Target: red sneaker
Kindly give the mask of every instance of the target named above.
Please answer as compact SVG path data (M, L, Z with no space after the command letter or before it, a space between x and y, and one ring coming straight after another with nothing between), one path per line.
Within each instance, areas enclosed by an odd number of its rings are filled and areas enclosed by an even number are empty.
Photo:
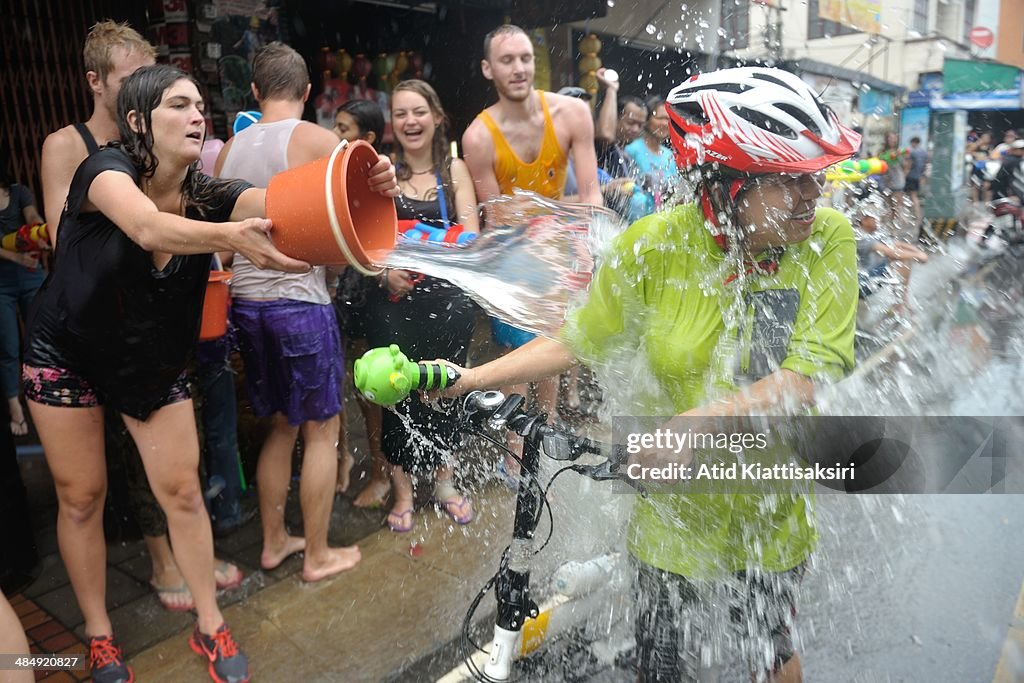
M217 683L249 683L252 675L247 658L234 640L226 624L222 624L215 634L211 636L201 633L197 624L190 639L189 644L193 651L209 660L209 673L213 681Z
M134 683L134 671L127 665L122 651L110 635L89 638L90 673L93 683Z

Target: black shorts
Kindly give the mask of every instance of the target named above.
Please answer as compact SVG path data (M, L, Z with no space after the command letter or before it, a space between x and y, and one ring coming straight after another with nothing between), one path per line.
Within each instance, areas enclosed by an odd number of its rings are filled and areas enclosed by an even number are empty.
M636 586L638 611L636 625L637 658L640 682L695 683L706 679L730 664L738 655L753 674L776 672L795 655L791 627L796 614L796 591L805 572L805 563L781 573L739 573L726 580L696 581L634 561L637 572Z
M920 180L916 178L907 178L905 182L904 191L907 192L915 192L920 190Z

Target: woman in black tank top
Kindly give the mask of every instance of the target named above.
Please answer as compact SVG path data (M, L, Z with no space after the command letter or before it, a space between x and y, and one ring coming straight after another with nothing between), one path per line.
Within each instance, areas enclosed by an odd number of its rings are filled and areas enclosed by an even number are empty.
M435 91L423 81L413 80L399 83L392 96L392 122L397 143L396 168L402 195L395 200L399 219L415 219L443 229L459 222L467 232L477 232L476 197L467 167L460 159L451 159L446 133L445 116ZM381 276L380 286L368 293L365 315L366 337L371 348L396 342L411 359L466 359L475 319L475 306L458 288L445 280L391 269ZM387 523L396 533L412 529L413 475L436 480L435 499L454 520L462 525L472 520L472 504L454 488L452 466L460 443L452 417L436 412L421 403L416 395L395 407L402 417L388 410L383 414L382 448L392 468L393 504ZM415 426L415 434L407 428L403 419Z

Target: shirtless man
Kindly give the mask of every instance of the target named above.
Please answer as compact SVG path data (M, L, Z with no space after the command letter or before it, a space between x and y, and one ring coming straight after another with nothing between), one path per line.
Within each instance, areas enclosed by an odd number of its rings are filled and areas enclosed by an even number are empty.
M581 100L534 89L534 53L532 44L524 30L514 25L503 25L488 34L484 41L484 58L481 63L483 75L493 83L498 96L498 102L484 110L469 126L462 138L465 159L475 184L478 199L483 202L502 194L511 194L515 188L529 190L553 199L560 199L564 190L567 165L571 156L576 174L580 202L602 206L602 198L598 182L593 123L588 105ZM508 349L517 348L534 337L530 334L493 319L494 341ZM558 377L537 383L538 404L547 414L554 415L557 407ZM527 386L507 387L507 392L526 394ZM506 469L516 469L512 463L506 463Z

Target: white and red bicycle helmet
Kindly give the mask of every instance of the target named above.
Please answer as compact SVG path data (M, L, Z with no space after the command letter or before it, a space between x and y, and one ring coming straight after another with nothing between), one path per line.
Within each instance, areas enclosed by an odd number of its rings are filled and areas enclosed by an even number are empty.
M820 101L811 88L796 75L779 69L758 67L739 67L693 76L670 92L666 105L671 123L670 140L680 169L714 163L740 174L789 173L805 173L816 172L852 156L859 147L861 136L840 123L833 111Z

